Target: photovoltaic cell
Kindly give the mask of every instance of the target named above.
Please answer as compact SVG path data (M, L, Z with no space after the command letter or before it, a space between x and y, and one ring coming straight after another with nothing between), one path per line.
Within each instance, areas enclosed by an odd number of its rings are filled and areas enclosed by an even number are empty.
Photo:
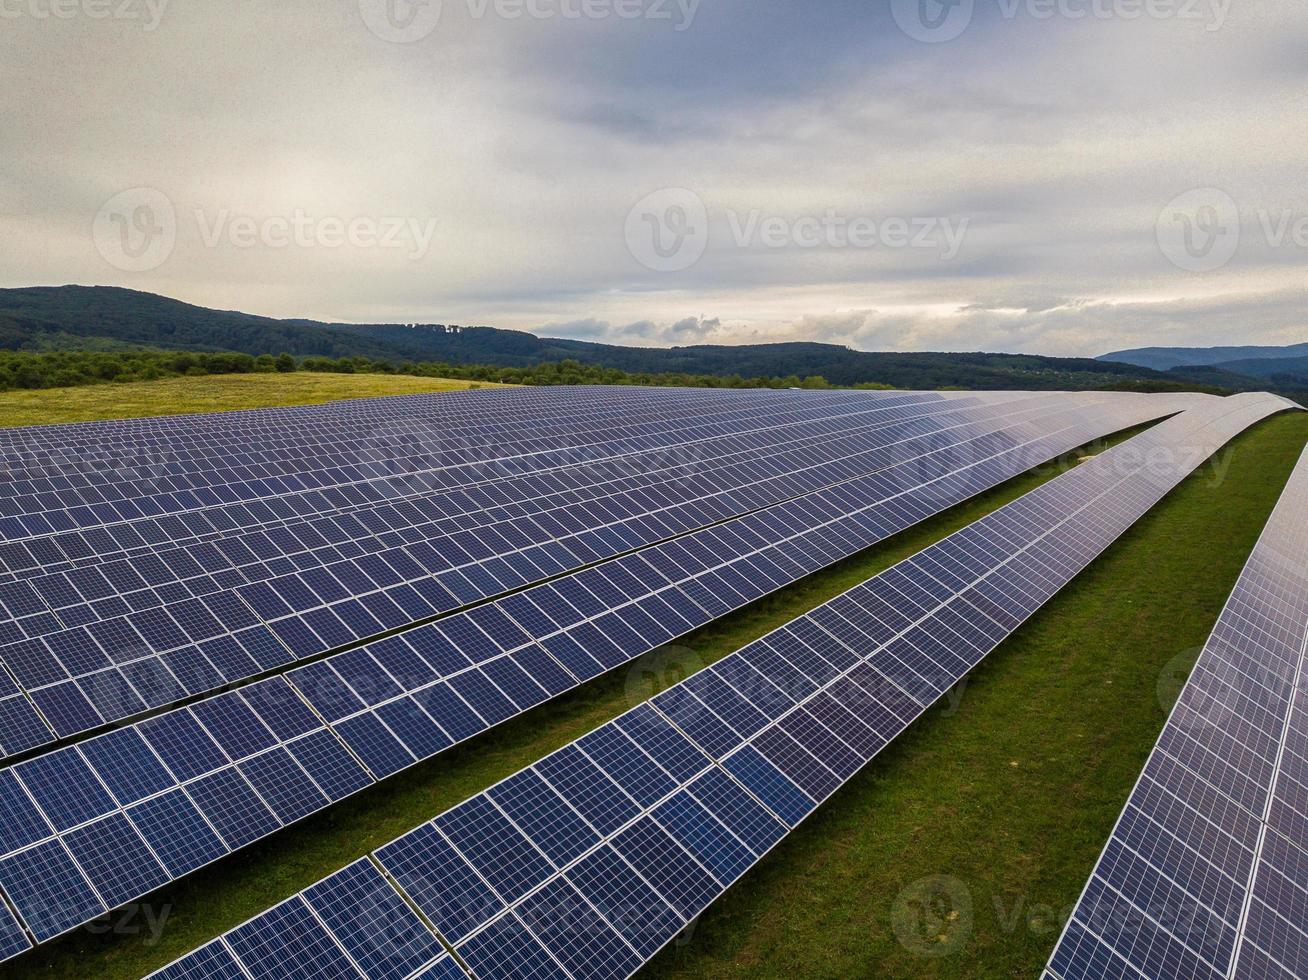
M604 811L596 805L606 794L633 811L570 863L559 852L557 858L523 873L522 863L504 866L505 856L547 852L544 846L529 850L529 837L493 802L495 788L387 847L378 856L400 888L422 908L463 910L453 923L458 933L445 933L479 976L626 976L676 933L679 924L699 913L817 804L790 777L825 796L926 708L890 681L891 663L903 650L892 642L868 642L851 663L822 681L822 687L764 727L743 745L717 755L701 742L697 749L714 761L686 786L655 761L627 732L653 732L645 707L586 736L527 771L542 776L579 816ZM970 528L975 535L1015 514L1023 515L1021 534L997 538L978 578L1029 583L1033 563L1009 560L1018 556L1042 555L1040 594L1052 594L1195 466L1205 453L1191 454L1164 479L1158 473L1124 470L1112 453L1083 465ZM935 687L949 681L949 673L966 671L1001 640L992 618L971 628L965 615L941 616L960 611L963 580L942 592L933 587L934 549L898 565L890 577L906 589L910 582L931 596L936 605L914 610L916 627L954 630L964 644L957 663L920 660L912 673ZM1247 425L1279 409L1281 402L1245 398L1234 403L1244 410L1181 417L1146 435L1145 443L1166 446L1197 446L1210 453ZM843 641L828 632L813 633L811 616L784 627L757 648L772 656L786 650L798 659L819 654L827 664L849 664L850 634ZM500 785L523 800L539 798L540 784L532 776ZM1160 967L1187 962L1155 942L1150 954ZM567 841L548 820L530 832L543 842ZM442 825L460 842L471 863L464 861L437 830ZM482 889L479 915L465 914L475 903L453 898ZM484 875L499 882L510 908L490 894ZM641 922L615 921L623 910L640 910ZM1019 622L1044 600L1033 600L1021 609ZM777 642L785 634L805 637L798 645ZM857 602L870 588L854 589L845 598ZM682 750L667 755L669 763L684 757Z
M322 773L317 773L306 759L312 746L316 751L330 745L336 740L321 729L287 745L284 751L276 746L296 722L274 723L266 717L253 718L267 713L258 709L258 703L243 693L243 700L222 706L221 710L205 707L203 724L193 716L193 708L180 713L186 719L180 726L167 715L141 725L141 733L174 777L183 783L188 797L213 825L228 847L237 847L334 798L360 780L369 779L342 749L333 753ZM386 679L395 680L397 672L405 676L404 688L410 676L422 678L416 683L429 684L430 672L406 671L400 666L407 655L392 641L387 661L392 666L382 668L380 660L354 658L341 664L355 664L338 690L349 691L355 706L347 710L356 712L350 723L333 725L334 732L367 759L376 776L411 763L439 747L441 741L433 732L438 730L454 739L461 737L450 729L456 727L450 718L461 719L464 731L473 732L475 724L492 723L553 692L559 685L564 671L554 660L540 661L537 647L523 647L554 673L538 684L525 672L522 661L503 659L517 654L490 654L489 648L478 646L492 656L495 662L487 667L493 677L470 670L435 687L429 687L401 696L402 700L385 701L368 713L365 705L388 689ZM595 768L598 757L607 755L614 767L610 774L622 787L616 799L601 799L593 793L588 800L584 790L600 787L601 795L609 790L591 777L585 777L570 789L559 784L576 774L541 770L540 775L567 801L567 809L559 812L574 812L600 834L612 834L616 820L631 819L621 812L626 806L640 809L654 804L689 775L683 766L694 767L705 764L695 759L694 750L687 753L688 742L660 735L657 729L646 732L649 738L640 744L616 730L574 750L586 764ZM747 731L773 719L790 695L781 693L782 687L751 666L730 675L716 673L699 681L704 696L713 702L715 708L732 716L733 721ZM661 573L655 576L652 565L642 564L625 575L604 576L607 586L595 585L602 589L619 587L629 590L668 578ZM816 720L809 726L816 739L806 757L821 766L811 754L815 749L826 752L829 762L835 762L833 751L840 750L836 733ZM601 616L597 622L607 621L607 627L622 642L642 652L653 639L644 637L613 616ZM492 633L502 642L517 642L518 633L505 631L501 622L483 614L484 627L472 624L498 651L503 647L492 638ZM820 660L823 666L820 673L838 676L832 661L818 657L807 648L810 659L797 658L796 674L803 674L806 683L813 684L813 669ZM774 531L761 528L784 525L760 525L760 532L743 527L732 536L733 548L766 541ZM422 629L396 639L405 639L406 647L431 666L430 644L417 642ZM549 876L557 871L556 861L567 861L568 848L579 845L561 840L551 842L556 847L566 844L548 855L555 860L546 861L539 853ZM775 782L783 777L774 770L769 776L765 769L750 774L770 784L771 791L781 790L790 785L789 793L804 795L790 782ZM349 689L364 682L368 663L375 664L377 681L361 700ZM513 894L523 887L537 887L539 872L529 870L520 884L501 879L499 884ZM322 793L317 795L296 775L302 767L282 768L288 765L287 753L303 766L303 770ZM727 727L713 709L701 701L703 716L733 731L733 748L742 736ZM628 616L652 637L660 629L648 616ZM755 571L770 583L779 581L774 570L782 566L772 563ZM322 685L300 685L309 700L321 700ZM572 591L568 608L588 605L585 596L593 593ZM293 791L282 795L283 781L276 779L278 772L291 774ZM321 676L341 677L328 663L314 666ZM985 484L960 484L957 493L969 496ZM844 649L830 654L841 665L855 659ZM755 593L739 581L731 591L739 597ZM795 811L813 805L794 796L789 797ZM817 512L829 507L831 514L841 513L834 497ZM483 860L482 874L503 875ZM842 536L840 547L858 547L858 542ZM748 671L754 670L767 686L760 689ZM1084 436L1070 432L1061 438L1083 442ZM768 691L767 699L754 702L749 695ZM983 479L991 482L1002 477L999 468ZM448 689L450 696L442 700L431 691ZM833 557L830 551L815 559L819 565ZM1038 451L1041 457L1056 450L1053 444ZM668 621L672 616L662 606L657 615ZM340 776L335 792L327 787L334 781L329 776ZM1121 425L1105 418L1093 425ZM236 758L254 751L268 755ZM668 609L688 609L684 604L674 603ZM436 729L424 725L423 717L431 719ZM549 602L534 605L543 611L550 607ZM688 554L688 539L682 543L682 553ZM319 579L319 588L329 588L331 584ZM413 713L408 705L418 705L420 713ZM874 533L887 533L879 524ZM585 624L601 637L596 626ZM624 723L631 726L636 724L636 718ZM545 649L550 649L549 638L545 638ZM453 697L460 691L467 699ZM197 770L183 775L189 766ZM694 621L679 617L686 625ZM477 706L482 717L472 711ZM347 733L355 732L354 742ZM742 760L751 758L742 752Z
M1308 901L1308 796L1305 792L1305 649L1308 627L1308 457L1304 457L1294 471L1202 653L1049 961L1047 977L1063 980L1115 975L1135 980L1183 974L1219 978L1291 978L1308 972Z

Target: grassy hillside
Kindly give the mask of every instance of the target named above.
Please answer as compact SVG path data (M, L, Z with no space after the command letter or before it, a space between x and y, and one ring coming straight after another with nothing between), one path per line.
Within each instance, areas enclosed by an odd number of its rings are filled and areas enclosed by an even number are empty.
M704 916L687 944L664 951L647 974L670 977L1003 977L1036 974L1056 936L1055 913L1073 902L1166 715L1157 691L1175 695L1176 677L1195 657L1308 435L1308 414L1275 418L1239 439L1220 464L1187 482L975 673L952 710L935 708ZM130 918L120 912L94 931L80 931L1 970L0 980L40 976L58 980L135 978L155 969L654 694L648 679L704 666L1050 478L1059 468L1050 465L694 633L673 652L654 655L565 696L153 896ZM951 940L959 922L971 922L961 943L929 942L930 957L912 951L896 939L893 911L906 886L940 875L950 879L945 891L971 898L971 916L943 914L941 932ZM908 945L921 950L920 936L907 928ZM345 377L341 385L372 383L374 378ZM1018 900L1017 927L1006 928Z
M289 405L318 404L334 400L467 389L471 387L501 387L493 384L415 377L378 375L342 375L299 372L291 374L222 375L198 378L178 378L146 382L0 393L0 426L18 426L230 410Z

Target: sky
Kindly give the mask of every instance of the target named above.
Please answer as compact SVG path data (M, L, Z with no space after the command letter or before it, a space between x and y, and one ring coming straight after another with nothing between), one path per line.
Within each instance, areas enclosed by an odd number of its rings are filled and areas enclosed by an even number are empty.
M484 324L570 338L649 346L815 340L869 350L989 350L1082 356L1144 345L1282 344L1308 341L1308 0L543 0L0 0L0 286L108 284L155 292L209 307L334 321Z

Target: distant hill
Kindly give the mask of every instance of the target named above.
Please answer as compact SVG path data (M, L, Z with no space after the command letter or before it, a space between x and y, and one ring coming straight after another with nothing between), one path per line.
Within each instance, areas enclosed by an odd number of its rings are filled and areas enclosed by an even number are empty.
M1308 388L1308 352L1304 355L1270 358L1259 358L1226 362L1216 365L1217 370L1239 374L1281 387Z
M1308 343L1288 346L1234 346L1203 348L1155 347L1126 350L1102 355L1097 359L1103 361L1125 363L1161 371L1167 371L1182 366L1220 366L1228 370L1237 370L1233 365L1257 360L1308 357Z
M447 325L349 324L276 319L229 311L216 311L151 294L113 287L64 286L0 290L0 349L22 350L152 348L333 357L361 356L376 360L527 367L569 359L631 372L664 372L751 377L821 376L838 385L878 382L904 388L1007 388L1031 390L1114 388L1173 390L1201 385L1237 388L1255 385L1250 379L1213 371L1203 380L1128 363L1103 360L986 353L876 353L817 343L724 346L704 345L666 349L628 347L541 337L519 331Z

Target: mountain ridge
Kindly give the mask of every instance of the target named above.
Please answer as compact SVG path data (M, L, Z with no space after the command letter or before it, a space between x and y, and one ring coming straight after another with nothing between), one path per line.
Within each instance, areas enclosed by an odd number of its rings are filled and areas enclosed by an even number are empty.
M169 350L216 351L337 358L360 357L393 363L489 364L501 367L530 367L569 359L634 373L669 373L753 377L821 376L836 386L876 382L903 388L1015 388L1040 390L1121 387L1143 390L1173 390L1197 386L1240 388L1251 379L1211 370L1201 379L1111 360L994 353L867 352L830 344L803 342L730 346L705 344L670 348L641 348L549 337L491 327L442 324L348 324L303 319L278 319L228 310L214 310L159 295L118 287L69 285L0 289L0 348L15 350L158 348Z

